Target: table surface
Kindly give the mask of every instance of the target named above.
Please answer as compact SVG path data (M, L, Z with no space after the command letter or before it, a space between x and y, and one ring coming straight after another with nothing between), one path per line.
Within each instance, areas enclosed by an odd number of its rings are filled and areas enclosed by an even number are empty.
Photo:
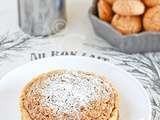
M17 67L31 61L48 57L58 56L62 55L66 55L85 56L100 59L104 61L108 61L121 67L132 74L134 76L141 82L147 91L150 97L152 103L153 115L152 120L160 120L160 53L131 54L132 55L119 52L115 49L110 46L106 41L102 39L97 37L94 33L90 22L88 16L88 10L91 5L92 0L67 0L67 26L64 30L57 34L49 37L43 38L34 38L29 36L25 34L20 30L18 26L17 7L17 0L0 0L0 34L0 78L8 72Z

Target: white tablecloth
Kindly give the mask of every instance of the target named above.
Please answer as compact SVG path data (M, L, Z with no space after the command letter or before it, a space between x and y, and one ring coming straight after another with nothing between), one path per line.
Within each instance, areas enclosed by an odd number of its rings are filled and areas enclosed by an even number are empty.
M17 0L0 0L0 78L5 74L13 69L30 61L44 58L62 55L66 55L85 56L104 60L105 61L109 61L116 65L120 66L129 72L137 78L143 85L149 94L152 104L153 111L153 115L152 120L160 120L160 53L154 53L138 54L130 55L123 53L117 51L109 45L106 41L99 38L94 34L91 24L88 17L88 10L91 5L92 0L67 0L67 20L68 18L67 27L63 31L53 36L45 38L33 38L29 36L24 34L18 27L17 6Z

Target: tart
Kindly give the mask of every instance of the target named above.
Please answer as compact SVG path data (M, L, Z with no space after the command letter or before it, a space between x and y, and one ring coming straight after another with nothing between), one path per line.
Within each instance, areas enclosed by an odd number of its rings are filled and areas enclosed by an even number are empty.
M20 100L20 109L22 120L119 120L119 97L117 92L111 84L105 77L99 76L93 73L84 72L80 71L60 70L56 70L40 75L29 82L24 88L21 93Z

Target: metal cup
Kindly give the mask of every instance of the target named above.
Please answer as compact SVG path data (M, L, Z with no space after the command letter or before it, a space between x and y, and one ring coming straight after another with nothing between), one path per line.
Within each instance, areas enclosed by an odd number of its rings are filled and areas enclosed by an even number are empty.
M24 32L34 36L44 36L57 33L58 32L64 28L66 23L66 15L65 0L18 0L18 5L19 21L19 25L20 27Z

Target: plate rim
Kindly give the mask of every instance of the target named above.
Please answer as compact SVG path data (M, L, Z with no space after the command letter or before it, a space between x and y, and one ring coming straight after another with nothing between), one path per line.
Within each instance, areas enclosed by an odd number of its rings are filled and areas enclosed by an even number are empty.
M107 64L116 69L120 72L123 72L121 73L126 74L131 77L138 86L143 93L144 97L145 97L148 104L149 115L147 116L149 117L148 120L151 120L152 116L152 106L151 101L149 95L146 90L143 86L141 82L135 77L130 73L126 71L120 67L108 61L105 61L94 58L83 56L53 56L55 57L50 57L41 59L28 62L22 65L17 67L18 68L13 69L5 74L5 76L4 74L0 80L0 85L4 83L2 82L6 82L5 79L6 77L14 71L16 71L26 66L31 65L36 63L37 64L39 63L37 62L48 61L58 59L74 59L89 60L100 63L100 64L104 64L108 65Z

